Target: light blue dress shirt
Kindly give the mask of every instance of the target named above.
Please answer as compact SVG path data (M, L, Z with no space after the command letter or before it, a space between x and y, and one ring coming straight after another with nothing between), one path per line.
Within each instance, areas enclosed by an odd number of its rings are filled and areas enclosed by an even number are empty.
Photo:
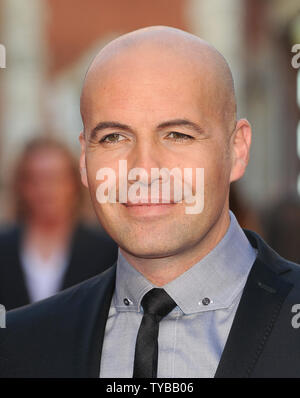
M163 287L178 305L160 322L159 331L158 377L167 378L193 378L214 377L249 273L256 257L256 251L252 247L232 212L230 212L230 225L224 237L210 253L180 276ZM143 314L141 303L143 296L155 286L129 264L119 251L117 265L116 286L111 305L106 326L101 362L100 373L101 378L107 377L118 378L132 378L136 338Z

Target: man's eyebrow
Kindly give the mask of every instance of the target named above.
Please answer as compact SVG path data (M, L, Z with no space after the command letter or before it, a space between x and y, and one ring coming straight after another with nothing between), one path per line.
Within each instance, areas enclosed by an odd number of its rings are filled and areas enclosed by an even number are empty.
M190 127L200 134L203 134L204 131L203 130L198 124L187 119L176 119L172 120L160 123L157 127L157 129L161 130L162 129L171 127L182 126Z
M203 129L197 124L187 119L174 119L172 120L167 121L160 123L157 127L157 129L160 130L166 128L181 126L191 127L193 129L198 133L203 135ZM129 126L125 124L114 121L102 121L104 122L100 122L91 130L90 137L91 140L95 138L97 134L97 132L106 129L111 128L115 128L129 131L134 134L134 130Z
M91 131L90 135L90 139L92 139L96 137L97 132L105 129L112 128L116 128L118 129L130 131L132 133L133 133L133 129L130 127L128 125L113 121L102 121L104 122L99 122Z

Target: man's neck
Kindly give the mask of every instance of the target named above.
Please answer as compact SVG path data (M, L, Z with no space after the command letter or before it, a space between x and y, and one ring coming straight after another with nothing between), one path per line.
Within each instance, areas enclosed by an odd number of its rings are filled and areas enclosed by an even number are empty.
M230 224L230 218L228 210L222 214L218 220L198 243L193 246L173 255L157 258L143 258L137 257L127 252L120 248L122 254L128 262L132 266L154 285L158 286L162 286L170 282L178 277L189 269L207 255L219 243L226 233Z

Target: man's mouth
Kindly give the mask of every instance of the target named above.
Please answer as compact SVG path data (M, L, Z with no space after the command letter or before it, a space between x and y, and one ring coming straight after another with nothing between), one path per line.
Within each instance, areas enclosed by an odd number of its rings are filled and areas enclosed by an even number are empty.
M150 201L149 202L145 202L132 203L134 202L121 203L123 204L127 207L140 206L155 206L172 205L177 204L177 203L172 201L166 202L161 202L153 203Z
M136 203L129 202L121 204L126 208L126 210L131 216L138 217L146 217L161 216L165 214L167 214L175 208L178 203L173 201L165 202L151 203L151 201L145 203L140 202Z

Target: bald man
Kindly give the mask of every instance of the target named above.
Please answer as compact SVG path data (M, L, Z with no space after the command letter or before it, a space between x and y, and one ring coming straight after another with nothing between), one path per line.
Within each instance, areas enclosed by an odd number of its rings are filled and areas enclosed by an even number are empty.
M223 56L209 44L193 35L170 27L150 27L126 34L111 42L95 57L86 74L81 97L81 111L84 128L80 136L81 149L80 168L83 184L89 188L95 211L102 225L119 246L118 260L109 270L51 298L8 313L6 327L1 333L0 348L0 375L10 377L111 377L115 378L290 377L300 377L300 354L298 313L300 300L300 272L298 266L281 258L254 232L242 230L229 208L228 199L230 183L242 177L248 163L252 129L246 119L237 120L234 87L231 72Z

